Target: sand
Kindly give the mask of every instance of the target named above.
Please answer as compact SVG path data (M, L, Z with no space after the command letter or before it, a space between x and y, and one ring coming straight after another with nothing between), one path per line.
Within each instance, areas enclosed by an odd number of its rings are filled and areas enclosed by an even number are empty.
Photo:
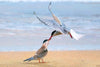
M23 62L23 60L30 57L34 55L35 51L31 52L0 52L0 67L100 67L100 52L99 50L97 51L49 51L48 55L44 58L44 59L46 63L38 63L38 60L36 60L29 62Z

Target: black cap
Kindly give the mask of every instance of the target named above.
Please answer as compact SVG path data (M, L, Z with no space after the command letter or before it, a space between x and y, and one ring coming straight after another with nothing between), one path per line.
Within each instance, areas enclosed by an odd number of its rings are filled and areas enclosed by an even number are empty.
M56 31L55 29L51 34L52 37L53 35Z
M46 39L42 42L44 43L49 40L47 39Z

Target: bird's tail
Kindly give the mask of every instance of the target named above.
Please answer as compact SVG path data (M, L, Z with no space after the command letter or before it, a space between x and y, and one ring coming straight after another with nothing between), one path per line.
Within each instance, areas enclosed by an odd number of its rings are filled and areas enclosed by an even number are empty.
M78 40L84 36L85 35L79 34L78 34L73 30L71 29L70 31L71 35L74 39Z
M25 61L23 62L28 61L34 60L34 57L30 57L30 58L23 60Z

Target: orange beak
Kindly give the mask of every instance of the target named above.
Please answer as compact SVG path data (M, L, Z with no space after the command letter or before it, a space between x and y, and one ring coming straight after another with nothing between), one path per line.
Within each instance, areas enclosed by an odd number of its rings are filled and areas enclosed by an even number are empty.
M73 38L70 32L69 33L70 37Z
M53 36L49 36L51 37L48 39L48 41L52 39Z

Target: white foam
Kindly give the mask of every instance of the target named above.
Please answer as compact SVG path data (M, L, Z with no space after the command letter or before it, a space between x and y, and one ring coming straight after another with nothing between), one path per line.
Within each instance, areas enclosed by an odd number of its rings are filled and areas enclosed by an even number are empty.
M100 0L0 0L0 1L7 2L38 2L36 1L41 2L48 2L52 1L57 2L63 1L67 1L80 2L100 2Z

